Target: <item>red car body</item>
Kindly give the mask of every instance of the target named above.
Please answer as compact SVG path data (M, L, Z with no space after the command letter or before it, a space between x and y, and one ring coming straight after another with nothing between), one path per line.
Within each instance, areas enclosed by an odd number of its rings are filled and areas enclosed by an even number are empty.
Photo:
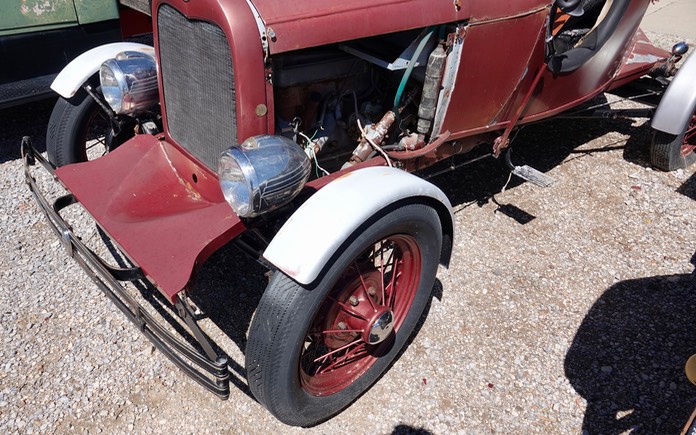
M544 60L544 31L550 9L547 1L497 2L478 0L457 2L443 1L350 1L338 5L322 1L299 2L289 13L284 3L256 0L255 4L274 38L269 38L269 55L438 24L466 21L470 24L456 37L463 38L462 57L441 131L450 131L449 141L465 138L477 144L481 135L505 128L538 71L543 69L543 75L520 121L529 122L552 116L577 105L611 88L644 75L670 55L652 46L638 27L649 0L629 2L619 27L601 52L571 74L558 75L547 69ZM181 148L168 132L167 95L161 94L165 128L163 137L138 135L100 160L59 168L56 174L107 232L168 298L173 299L189 282L194 271L215 250L245 231L245 223L232 213L220 192L215 173ZM162 4L171 4L190 18L218 23L228 37L233 62L236 87L237 138L230 138L230 145L255 135L273 133L275 129L273 85L266 78L268 73L255 19L245 1L200 2L176 2L154 1L154 12ZM438 155L434 152L421 159L434 162L453 152L441 149ZM322 178L309 182L309 187L319 187L329 180ZM256 109L261 105L268 108L265 115L257 116ZM159 44L155 25L155 48Z

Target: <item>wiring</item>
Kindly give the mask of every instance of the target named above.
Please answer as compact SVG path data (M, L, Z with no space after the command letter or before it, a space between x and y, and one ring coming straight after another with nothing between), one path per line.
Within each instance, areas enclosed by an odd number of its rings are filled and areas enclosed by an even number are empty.
M305 134L301 132L297 132L306 142L305 151L308 155L315 163L315 172L318 178L319 176L318 171L321 170L325 175L329 175L329 172L327 171L319 165L318 160L315 153L312 140Z
M385 151L371 139L367 135L361 124L360 120L356 117L356 121L363 138L369 142L371 146L381 154L385 159L389 167L394 167L389 157Z

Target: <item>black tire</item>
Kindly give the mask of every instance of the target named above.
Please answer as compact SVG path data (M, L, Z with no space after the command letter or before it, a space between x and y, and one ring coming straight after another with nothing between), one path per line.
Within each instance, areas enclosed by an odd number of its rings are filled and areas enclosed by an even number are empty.
M674 135L660 131L655 131L653 137L650 152L650 161L653 166L664 171L672 171L685 168L696 162L696 112L687 122L679 135Z
M421 204L409 204L381 213L355 233L342 251L337 254L312 288L303 287L279 271L274 274L258 306L251 324L246 351L247 380L253 394L275 417L286 424L298 426L313 426L340 412L370 387L391 364L398 355L416 326L429 300L434 283L442 242L442 232L439 217L432 208ZM376 344L368 344L377 336L348 327L339 319L366 324L370 332L375 331L375 325L350 314L345 301L350 301L353 311L388 309L393 313L393 329ZM345 342L354 346L336 352ZM383 282L381 290L374 290L379 281ZM334 324L346 332L336 333ZM395 278L392 282L391 272L396 268ZM379 250L381 260L375 259Z
M60 166L94 159L102 156L133 135L132 128L128 134L128 129L122 128L123 133L118 136L115 135L108 114L82 88L70 99L59 98L55 105L49 120L46 138L46 147L49 160L56 166ZM100 92L98 87L95 92Z

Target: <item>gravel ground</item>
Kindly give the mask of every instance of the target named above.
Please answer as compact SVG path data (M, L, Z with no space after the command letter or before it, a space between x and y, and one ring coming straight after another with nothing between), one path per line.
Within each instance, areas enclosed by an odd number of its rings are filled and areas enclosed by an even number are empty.
M92 433L346 433L617 433L634 430L638 433L677 433L696 404L696 390L683 375L684 362L696 349L696 275L692 274L696 260L696 168L672 173L656 172L645 163L650 130L645 120L557 121L526 127L518 137L515 158L543 170L558 181L546 190L513 179L503 192L508 175L500 161L486 160L432 180L449 195L455 208L457 234L451 268L439 272L433 298L419 332L394 366L373 388L340 415L319 426L305 430L283 426L253 400L243 382L236 382L228 402L219 401L185 376L134 329L59 246L25 186L17 148L21 135L31 134L40 149L52 104L51 100L0 112L1 223L0 280L0 425L4 432L37 433L87 432ZM195 292L199 304L211 314L207 325L232 359L231 367L241 380L246 329L264 286L263 270L234 251L224 249L208 261ZM90 241L98 240L94 226L77 214L78 226ZM666 45L673 38L651 35Z

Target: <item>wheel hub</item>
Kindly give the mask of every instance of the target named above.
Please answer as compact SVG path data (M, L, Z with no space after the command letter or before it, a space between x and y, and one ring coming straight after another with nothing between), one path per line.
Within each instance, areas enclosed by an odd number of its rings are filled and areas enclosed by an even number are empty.
M363 336L364 341L369 344L374 345L382 342L389 337L394 327L394 319L393 312L386 307L382 307L371 320L369 323L370 326L364 331Z
M377 290L381 285L381 276L378 270L365 271L360 277L355 277L344 285L342 294L338 298L343 303L343 309L337 306L328 316L326 328L335 332L325 337L325 342L329 348L335 349L345 345L360 337L365 344L376 345L386 340L394 329L394 312L381 300L382 292Z

